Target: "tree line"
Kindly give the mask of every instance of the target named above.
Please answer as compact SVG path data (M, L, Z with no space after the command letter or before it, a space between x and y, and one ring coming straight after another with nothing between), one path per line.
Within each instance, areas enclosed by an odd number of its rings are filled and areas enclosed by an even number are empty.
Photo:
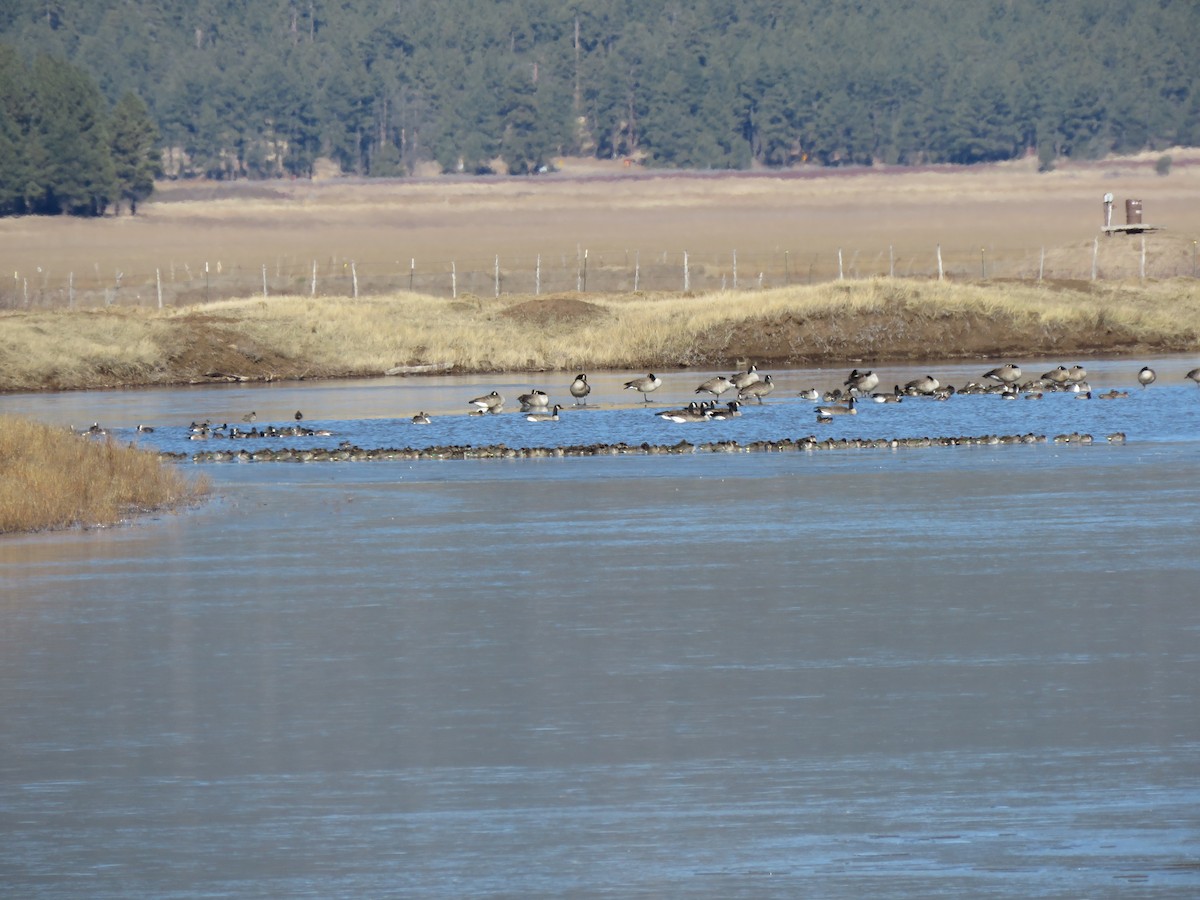
M57 62L59 80L73 83L86 74L112 109L128 95L142 98L161 137L167 174L219 178L306 176L322 156L350 175L391 176L423 171L537 173L564 155L630 159L649 166L732 170L754 166L979 163L1037 154L1048 167L1059 156L1088 157L1200 142L1200 23L1193 0L854 0L598 0L576 5L541 0L195 0L10 0L0 7L0 39ZM65 200L72 209L82 202L73 190Z
M135 93L127 92L109 107L96 83L84 70L42 54L26 65L14 49L0 43L0 215L43 214L101 215L111 208L118 213L123 203L134 213L138 202L151 195L161 156L158 134L146 104Z

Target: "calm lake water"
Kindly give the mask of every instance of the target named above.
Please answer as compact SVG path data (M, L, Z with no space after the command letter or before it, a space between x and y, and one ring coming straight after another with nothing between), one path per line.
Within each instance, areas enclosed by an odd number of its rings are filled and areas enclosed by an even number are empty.
M561 423L532 425L516 414L471 419L465 401L496 386L509 397L538 386L566 399L566 380L444 378L0 397L0 410L83 427L97 420L123 439L152 423L144 445L192 451L191 420L286 422L301 408L306 423L335 432L312 445L400 446L735 440L1089 431L1097 444L438 462L184 464L214 480L215 500L198 509L107 529L0 539L0 894L25 897L1197 897L1200 885L1200 390L1182 378L1195 360L1155 359L1159 383L1139 391L1136 361L1089 361L1093 389L1128 388L1128 400L1080 402L1067 394L1011 403L987 396L866 406L824 427L796 390L839 385L845 370L784 372L768 403L731 422L676 426L625 404L624 373L595 374L594 410L567 410ZM681 405L708 373L674 373L653 399ZM956 385L984 371L975 364L927 369ZM886 387L927 370L884 369ZM408 423L418 408L435 415L433 426ZM236 446L300 446L294 438Z

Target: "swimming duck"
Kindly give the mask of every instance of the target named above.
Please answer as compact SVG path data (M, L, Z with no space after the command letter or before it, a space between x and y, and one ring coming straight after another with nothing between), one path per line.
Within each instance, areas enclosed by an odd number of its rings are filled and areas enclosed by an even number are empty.
M810 401L816 401L820 399L820 392L814 387L798 392L798 396L802 399Z
M247 414L242 416L242 422L252 423L256 421L257 416L256 411L252 411Z
M648 403L648 393L652 392L660 387L662 383L661 379L652 373L650 373L645 376L639 377L625 383L624 388L628 390L634 390L643 393L645 402Z
M423 410L417 414L413 416L411 420L413 424L431 424L431 419Z
M569 388L571 395L576 399L577 403L581 402L586 406L586 398L591 390L591 386L588 384L586 375L581 373L574 379Z

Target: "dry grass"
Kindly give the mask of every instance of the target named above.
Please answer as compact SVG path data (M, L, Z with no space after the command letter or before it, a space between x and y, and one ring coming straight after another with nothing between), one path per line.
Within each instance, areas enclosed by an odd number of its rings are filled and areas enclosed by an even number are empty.
M118 523L133 513L178 506L196 501L209 490L207 478L188 479L176 469L160 461L155 454L103 440L82 437L61 429L9 416L0 416L0 534Z
M825 360L960 357L1052 348L1082 352L1179 351L1194 349L1200 338L1200 282L1189 278L1147 283L955 283L881 278L741 293L581 295L450 300L410 294L359 299L290 297L219 302L181 310L11 313L0 316L0 389L77 388L200 381L215 373L258 379L379 375L398 365L439 365L463 372L665 367L721 363L742 356L784 364Z

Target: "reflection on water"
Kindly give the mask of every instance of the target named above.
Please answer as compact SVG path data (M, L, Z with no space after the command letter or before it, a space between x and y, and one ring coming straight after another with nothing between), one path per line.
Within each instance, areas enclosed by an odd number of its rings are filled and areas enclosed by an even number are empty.
M1161 384L1126 401L1127 446L1032 446L859 453L206 467L220 496L202 509L121 528L0 540L0 886L16 897L653 896L1189 896L1197 893L1200 612L1194 535L1200 522L1197 392ZM70 421L182 425L214 400L209 392L167 391L70 398L93 413ZM1037 404L968 399L899 406L904 415L981 417L949 433L1005 430L988 415L1033 414ZM376 384L319 387L320 405L304 402L309 386L287 388L280 408L345 408L387 422ZM1109 408L1053 397L1036 414L1118 415ZM779 401L755 412L809 420L799 401ZM518 417L454 418L464 425L519 429ZM612 408L578 414L615 423L650 414ZM478 383L422 387L456 402ZM225 407L269 410L270 388ZM846 433L875 433L865 413Z

